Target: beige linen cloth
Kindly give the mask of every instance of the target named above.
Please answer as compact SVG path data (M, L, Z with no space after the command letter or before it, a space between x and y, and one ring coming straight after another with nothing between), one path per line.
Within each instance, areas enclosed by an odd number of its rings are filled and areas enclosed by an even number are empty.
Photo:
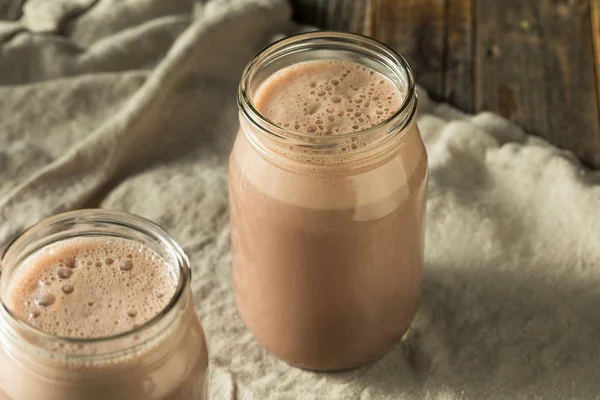
M205 326L211 358L211 392L214 399L600 399L600 174L585 171L572 156L526 134L500 117L487 113L470 117L421 95L419 123L430 157L430 188L428 202L424 289L420 310L406 338L379 362L348 372L330 374L309 372L289 367L259 347L239 319L232 294L227 195L227 155L237 128L236 89L243 67L256 51L279 34L291 32L290 7L282 0L212 0L203 5L184 0L0 0L0 247L14 235L44 217L66 210L96 206L125 210L145 216L166 228L183 246L192 260L195 304Z

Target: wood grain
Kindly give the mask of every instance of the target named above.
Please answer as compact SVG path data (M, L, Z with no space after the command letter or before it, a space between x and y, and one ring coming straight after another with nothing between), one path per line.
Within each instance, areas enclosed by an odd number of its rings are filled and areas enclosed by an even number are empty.
M600 0L591 0L591 11L592 33L591 31L594 47L595 61L595 65L597 92L597 97L600 107ZM600 108L599 110L599 119L600 117Z
M376 13L377 17L375 36L394 48L406 57L415 74L416 81L426 89L434 99L442 99L445 93L444 84L445 79L444 66L447 61L445 57L446 19L446 0L378 0L377 5L378 9Z
M372 29L371 22L375 20L372 14L373 10L372 3L378 0L358 0L354 1L342 0L291 0L294 10L294 19L302 23L319 27L323 29L342 31L364 34L368 35L372 33Z
M571 150L586 162L596 167L600 166L600 130L598 120L598 107L591 34L590 10L588 1L582 0L559 1L545 0L478 0L476 8L475 111L490 110L509 118L528 131L546 138L554 144Z
M473 33L474 21L473 16L474 0L447 0L446 7L446 24L444 70L443 98L451 104L466 112L473 112L474 89L473 80L473 58L474 48Z

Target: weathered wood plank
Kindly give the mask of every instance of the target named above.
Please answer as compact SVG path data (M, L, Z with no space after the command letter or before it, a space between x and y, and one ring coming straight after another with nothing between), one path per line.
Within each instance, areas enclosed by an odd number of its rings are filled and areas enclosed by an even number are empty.
M473 34L474 21L473 16L474 0L447 0L446 7L446 20L444 80L444 99L453 105L466 112L473 112L473 55L474 51Z
M597 90L597 97L600 105L600 0L590 0L591 2L592 30L591 34L594 45L595 63L596 78ZM600 118L600 112L599 115Z
M554 144L572 151L590 165L600 167L600 133L591 29L590 7L587 0L556 1L548 0L478 0L476 7L475 111L490 110L509 118L528 131L546 138Z
M354 1L342 0L291 0L294 10L294 19L302 23L316 26L323 29L343 31L370 35L372 30L371 22L376 19L372 16L373 9L372 4L375 0L358 0Z
M443 99L445 92L444 87L445 73L444 75L446 39L446 0L379 0L376 4L378 8L377 12L376 37L394 48L406 57L414 71L417 82L426 88L432 97L438 99Z

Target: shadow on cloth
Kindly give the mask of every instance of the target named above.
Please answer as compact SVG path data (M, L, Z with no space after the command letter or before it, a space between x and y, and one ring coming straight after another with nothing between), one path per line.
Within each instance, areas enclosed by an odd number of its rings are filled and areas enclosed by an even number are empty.
M589 285L557 279L552 282L542 279L531 281L521 279L518 268L511 274L486 271L464 271L430 266L426 267L420 309L411 328L401 343L380 361L370 366L338 375L337 379L345 380L351 378L361 380L369 393L368 398L392 391L396 393L415 394L428 398L532 398L595 398L600 392L600 381L598 374L600 366L600 317L600 289Z

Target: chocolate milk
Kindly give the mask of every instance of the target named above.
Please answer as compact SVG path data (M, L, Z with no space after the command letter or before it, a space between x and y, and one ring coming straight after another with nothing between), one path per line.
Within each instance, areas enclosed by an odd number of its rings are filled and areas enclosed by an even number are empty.
M307 134L325 136L358 132L348 146L320 154L308 155L279 167L276 156L260 155L244 131L238 134L230 161L230 199L235 293L239 311L246 325L259 343L284 361L300 367L316 370L338 370L356 367L377 360L400 339L409 326L416 312L420 291L423 241L423 219L427 169L426 154L414 120L402 133L402 143L366 166L356 167L353 152L369 146L360 136L361 131L379 125L395 113L404 99L404 93L391 81L377 71L349 61L321 60L300 63L284 68L266 79L254 94L254 106L269 120L281 127ZM337 165L328 165L335 155ZM348 158L339 164L339 156Z
M77 344L64 341L53 345L46 342L45 349L27 348L4 337L0 355L0 399L5 400L145 399L178 400L204 399L207 357L202 328L193 308L188 287L186 291L176 328L154 336L152 340L144 332L134 335L127 334L152 320L167 307L174 297L178 283L177 271L155 252L139 243L114 237L77 237L48 245L27 258L13 274L3 294L4 303L14 316L32 327L56 337L80 340ZM127 354L94 361L89 358L78 361L73 360L102 350L103 343L91 343L95 339L114 337L121 334L125 348L132 349ZM62 360L57 354L67 354L72 358ZM54 356L49 356L41 350L48 350Z
M255 106L264 116L279 126L299 132L320 135L342 134L361 131L382 123L400 108L404 96L390 80L374 70L354 63L339 61L313 61L293 65L277 72L261 85L254 97Z

